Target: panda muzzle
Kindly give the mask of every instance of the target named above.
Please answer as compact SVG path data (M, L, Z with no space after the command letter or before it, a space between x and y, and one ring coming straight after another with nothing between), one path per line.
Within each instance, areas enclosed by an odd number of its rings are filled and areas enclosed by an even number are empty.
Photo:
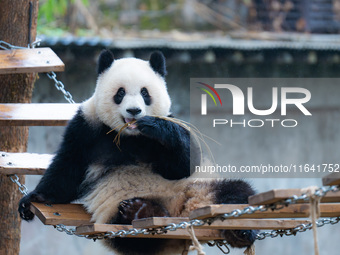
M127 128L130 129L136 129L137 127L136 123L136 119L132 118L124 118L125 123L126 123L128 124Z

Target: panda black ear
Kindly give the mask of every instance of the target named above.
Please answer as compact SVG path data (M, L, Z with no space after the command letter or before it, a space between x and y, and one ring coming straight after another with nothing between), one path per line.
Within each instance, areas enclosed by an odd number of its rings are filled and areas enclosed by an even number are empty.
M166 63L165 58L162 52L158 51L156 51L152 53L149 60L151 68L157 73L161 75L163 78L167 74L166 67Z
M103 50L100 55L99 57L97 69L97 74L100 75L102 73L111 66L114 61L114 57L113 53L109 50Z

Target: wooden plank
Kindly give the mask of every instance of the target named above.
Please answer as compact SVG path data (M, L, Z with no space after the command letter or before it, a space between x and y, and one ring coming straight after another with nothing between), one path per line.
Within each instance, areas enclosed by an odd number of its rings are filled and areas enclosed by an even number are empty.
M15 153L1 152L0 150L0 173L8 175L14 174L23 175L42 175L45 171L51 162L54 155L48 154L24 153Z
M43 224L48 225L52 225L63 224L69 226L78 226L84 224L89 224L91 219L91 215L86 212L82 204L56 204L48 205L40 203L32 203L30 210L41 220Z
M292 196L297 195L298 196L302 194L300 189L276 189L260 193L249 197L247 202L251 205L270 204L277 202Z
M263 230L272 230L291 229L296 227L302 224L308 224L311 222L307 220L289 220L257 219L229 219L224 221L218 220L214 221L211 225L204 225L196 228L205 229L216 229L245 230L249 229L258 230L262 229Z
M272 204L279 201L286 199L295 195L298 196L302 195L302 193L301 189L276 189L257 194L249 197L247 202L251 205ZM330 192L326 194L326 196L321 199L321 202L326 202L324 203L333 202L340 202L340 192ZM305 201L300 201L303 202Z
M149 217L151 218L147 218L135 220L132 222L132 226L135 228L154 228L167 225L172 223L177 224L181 223L182 222L189 221L189 218L183 217Z
M67 125L68 121L74 116L76 112L79 107L79 104L0 104L0 126L63 126Z
M306 204L296 204L290 205L279 210L270 210L263 212L256 212L252 214L245 214L236 218L296 218L302 218L309 217L310 205L305 203ZM202 219L212 217L223 214L232 212L233 210L237 209L241 210L250 205L246 204L224 204L222 205L212 205L196 209L190 213L189 218L192 219ZM340 204L336 203L320 203L320 209L321 217L336 217L340 216Z
M331 174L330 174L322 178L323 185L325 186L340 185L340 173L333 173Z
M122 225L100 224L92 224L90 225L77 226L76 230L76 234L90 235L94 234L105 233L109 231L115 232L121 230L128 230L134 227L130 225ZM128 236L128 238L150 238L173 239L184 239L188 240L191 239L187 230L183 229L179 229L175 231L168 231L167 233L160 235L146 235L142 234L134 236ZM195 234L198 240L206 241L211 240L221 240L225 239L221 236L221 232L217 230L213 230L195 229Z
M233 219L228 219L223 221L219 220L214 221L212 224L208 225L199 226L194 228L201 229L270 229L274 230L281 229L288 229L293 228L301 224L307 224L311 221L303 220L282 220L274 219L276 220L258 219L243 219L235 218ZM177 223L190 220L187 218L183 218L161 217L154 217L138 220L133 221L133 227L138 228L154 228L168 225L172 223L179 224Z
M58 72L63 72L65 67L64 64L58 56L49 48L37 48L33 49L24 49L2 50L0 52L0 74L20 73L47 72L53 71Z

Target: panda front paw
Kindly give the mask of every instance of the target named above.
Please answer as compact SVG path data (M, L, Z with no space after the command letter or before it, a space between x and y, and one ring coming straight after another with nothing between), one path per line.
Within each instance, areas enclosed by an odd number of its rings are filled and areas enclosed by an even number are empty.
M151 200L140 198L132 198L134 199L125 200L121 201L118 208L119 212L116 222L116 223L121 224L131 224L132 221L136 219L140 219L145 218L159 216L157 217L162 217L169 216L169 215L166 209L162 206L156 202Z
M29 194L25 196L20 200L18 210L19 213L21 218L26 221L30 221L33 220L34 216L35 215L30 211L31 202L45 202L45 201L41 195L37 194L32 192L32 193Z
M186 130L185 130L176 123L161 118L149 116L145 116L139 119L138 119L136 123L138 128L142 134L152 139L156 140L163 145L169 148L177 148L183 145L183 141L188 141L188 134Z
M258 231L254 230L223 230L222 232L225 239L230 246L235 248L239 248L248 247L252 245L255 242Z
M160 129L159 121L160 119L156 117L149 116L145 116L137 120L136 124L141 133L144 133L142 134L153 136L153 135L159 127Z

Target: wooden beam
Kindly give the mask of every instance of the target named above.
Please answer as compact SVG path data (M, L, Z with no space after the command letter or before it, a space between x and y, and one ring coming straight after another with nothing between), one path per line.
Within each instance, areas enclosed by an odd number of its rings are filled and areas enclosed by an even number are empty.
M223 220L225 221L217 220L210 225L206 224L201 226L194 227L200 229L269 229L273 230L282 229L290 229L295 227L301 224L307 224L311 221L303 220L282 220L252 219L244 219L232 218L234 219ZM153 217L149 218L143 219L133 221L133 227L138 228L154 228L168 225L172 223L179 224L177 223L190 220L187 218L183 218L161 217Z
M276 202L284 200L295 195L298 196L302 195L302 193L301 189L276 189L257 194L249 197L247 202L251 205L272 204ZM340 202L340 192L330 192L326 194L326 196L321 199L321 202ZM299 202L303 202L305 201L301 201Z
M132 226L135 228L154 228L158 227L163 226L174 223L174 224L178 224L182 222L186 222L189 221L189 218L183 217L149 217L151 218L147 218L135 220L132 222Z
M65 67L64 64L58 56L49 48L34 48L30 49L25 49L0 50L0 74L26 73L37 73L54 71L57 72L63 72Z
M205 229L219 229L242 230L250 230L248 229L257 230L272 230L291 229L296 227L302 224L308 224L311 222L307 220L283 220L275 219L277 220L269 219L229 219L224 221L218 220L214 221L211 225L204 225L196 228Z
M84 225L76 227L76 234L90 235L95 234L105 233L109 231L115 232L121 230L128 230L134 227L130 225L122 225L100 224L92 224L90 225ZM189 234L187 230L183 229L179 229L175 231L168 231L167 233L159 235L146 235L142 234L134 236L128 236L127 238L150 238L173 239L184 239L188 240L191 239ZM221 240L225 239L221 236L221 232L217 230L211 230L195 229L195 234L198 240L203 240L207 241L212 240Z
M236 218L277 218L302 218L309 217L310 209L310 205L307 203L303 204L296 204L290 205L279 210L270 210L263 212L258 211L252 214L245 214ZM190 213L189 218L192 219L202 219L212 217L223 214L232 212L234 210L239 209L241 210L250 205L246 204L224 204L222 205L212 205L196 209ZM320 209L321 217L335 217L340 216L340 204L336 203L326 203L328 204L320 203Z
M79 104L0 104L0 126L63 126L67 125L68 121L74 116L79 107Z
M0 150L0 174L4 174L9 175L13 174L24 175L43 175L45 171L51 162L54 155L48 154L24 153L15 153L1 152Z
M48 225L52 225L63 224L69 226L78 226L84 224L89 224L91 220L91 215L86 212L82 204L56 204L48 205L40 203L32 203L30 210L41 220L43 224Z
M338 171L337 173L333 173L326 176L322 178L323 185L325 186L340 185L340 174Z

